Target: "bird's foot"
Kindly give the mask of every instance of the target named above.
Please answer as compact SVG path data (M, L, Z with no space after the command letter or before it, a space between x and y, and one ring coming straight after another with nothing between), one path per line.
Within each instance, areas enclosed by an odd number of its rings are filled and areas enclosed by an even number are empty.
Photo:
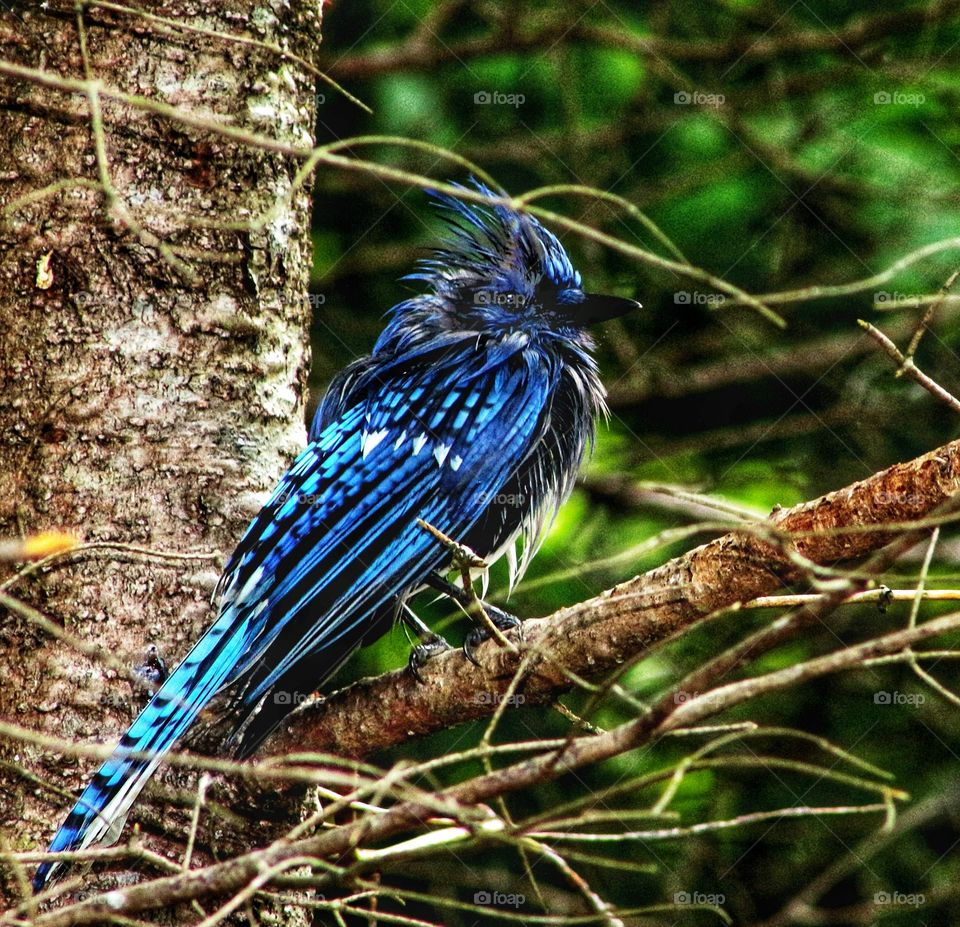
M412 649L408 663L408 669L418 682L423 683L424 681L420 671L430 660L451 649L451 645L441 636L436 634L432 634Z
M516 630L519 639L522 640L523 636L522 622L515 616L490 605L483 603L484 610L495 627L502 632ZM492 636L489 630L483 626L477 626L465 637L463 645L463 653L468 660L475 665L480 665L474 653L477 647Z

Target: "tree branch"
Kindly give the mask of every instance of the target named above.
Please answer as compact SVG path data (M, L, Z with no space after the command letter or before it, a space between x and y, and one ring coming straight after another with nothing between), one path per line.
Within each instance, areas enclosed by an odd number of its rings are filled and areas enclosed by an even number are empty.
M447 802L451 811L468 808L497 796L520 789L622 753L638 745L653 735L696 722L746 699L860 665L869 658L897 653L914 644L959 629L960 615L951 614L853 646L794 667L790 667L717 689L715 698L699 697L675 708L669 716L646 715L603 734L573 739L563 748L476 777L434 795L435 804ZM432 816L431 809L418 800L400 802L382 813L296 839L280 839L265 847L207 867L118 889L36 917L32 922L38 927L73 927L165 907L208 896L232 893L248 887L251 892L285 870L324 859L346 860L359 846L373 844L423 824ZM355 863L349 870L354 874L379 865L385 855L380 851L377 861ZM337 878L332 875L318 878L314 885L320 889ZM482 821L472 820L472 829L482 831Z
M405 669L358 681L323 700L303 705L267 743L266 753L283 755L313 751L360 757L472 719L490 716L499 705L522 661L526 660L525 676L517 689L525 706L548 703L572 687L571 675L598 681L625 662L633 661L709 615L760 596L773 594L803 578L802 559L830 567L857 559L888 544L907 524L928 518L960 488L960 441L955 441L909 462L898 464L850 486L773 515L761 525L739 528L595 597L547 617L524 621L524 642L518 654L509 653L488 642L479 649L480 669L471 665L456 651L435 658L423 671L424 683L417 683Z

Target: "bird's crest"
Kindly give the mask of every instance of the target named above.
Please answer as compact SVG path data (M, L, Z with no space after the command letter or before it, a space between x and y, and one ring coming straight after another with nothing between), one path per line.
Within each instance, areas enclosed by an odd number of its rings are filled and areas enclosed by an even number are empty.
M559 290L580 288L581 280L556 236L535 219L500 203L468 203L448 194L432 193L435 203L443 212L449 228L449 235L430 257L419 262L417 272L406 277L431 283L439 295L449 295L449 290L483 289L494 293L515 294L528 299L542 280ZM478 181L472 181L476 191L494 200L503 198Z

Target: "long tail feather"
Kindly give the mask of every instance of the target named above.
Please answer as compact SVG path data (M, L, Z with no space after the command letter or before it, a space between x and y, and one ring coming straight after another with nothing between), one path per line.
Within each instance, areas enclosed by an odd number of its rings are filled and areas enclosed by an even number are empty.
M117 841L129 810L164 755L185 732L217 691L227 682L244 648L247 621L238 621L235 612L228 609L197 643L184 660L153 697L84 790L76 804L56 834L49 848L51 852L79 850L98 845L109 845ZM40 864L33 881L34 891L40 891L63 865L59 860Z

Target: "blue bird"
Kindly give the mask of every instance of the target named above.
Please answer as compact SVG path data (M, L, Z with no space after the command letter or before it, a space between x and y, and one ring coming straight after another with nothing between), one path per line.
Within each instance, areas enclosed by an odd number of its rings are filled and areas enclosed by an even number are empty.
M398 616L412 625L424 642L410 659L413 670L446 644L413 616L405 600L428 585L456 596L459 591L443 579L451 567L451 550L417 522L423 520L491 562L506 554L512 585L525 571L559 506L567 498L605 402L587 326L638 308L634 300L586 293L560 241L535 219L493 202L471 205L445 195L435 195L449 227L448 238L409 278L425 284L425 292L395 306L371 354L353 362L332 381L311 426L309 441L244 535L220 579L218 617L146 706L86 788L51 843L50 851L76 850L117 841L129 809L163 757L216 694L228 688L237 719L231 744L237 757L248 757L300 699L327 681L356 650L380 637ZM41 890L63 863L48 860L38 867L33 888ZM510 615L493 612L504 628L517 623ZM481 195L496 196L478 182Z

